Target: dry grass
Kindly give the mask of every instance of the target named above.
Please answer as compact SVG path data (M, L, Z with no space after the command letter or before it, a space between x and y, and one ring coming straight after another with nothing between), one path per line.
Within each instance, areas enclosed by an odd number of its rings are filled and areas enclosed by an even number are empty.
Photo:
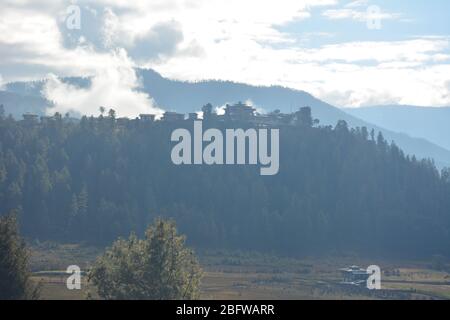
M205 253L201 255L201 262L205 270L201 288L201 299L241 300L254 299L274 300L279 299L402 299L450 299L450 274L430 269L429 262L413 261L375 261L360 259L354 256L294 259L247 253ZM64 270L69 265L76 264L86 271L102 250L76 245L45 245L33 248L33 270ZM338 269L353 264L364 266L378 264L384 272L382 279L382 291L375 292L363 289L339 285L341 278ZM82 290L67 290L65 282L66 278L64 274L47 272L43 274L36 274L33 280L41 282L42 288L41 295L43 299L86 299L89 292L94 293L96 289L88 288L87 283L82 283Z

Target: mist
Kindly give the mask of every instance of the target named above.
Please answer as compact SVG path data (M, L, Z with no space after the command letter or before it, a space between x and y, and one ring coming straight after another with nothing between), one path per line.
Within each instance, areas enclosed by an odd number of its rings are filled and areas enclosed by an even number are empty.
M126 55L122 53L117 53L112 56L112 63L106 67L98 69L91 78L91 85L87 88L83 88L76 85L63 82L60 78L53 74L49 74L47 82L42 91L43 96L54 104L45 111L49 116L57 112L64 114L72 112L84 115L97 115L100 105L108 109L113 108L116 112L117 116L124 117L135 117L142 113L150 113L158 115L164 113L161 109L155 106L155 102L147 93L139 91L141 84L132 64L128 59Z

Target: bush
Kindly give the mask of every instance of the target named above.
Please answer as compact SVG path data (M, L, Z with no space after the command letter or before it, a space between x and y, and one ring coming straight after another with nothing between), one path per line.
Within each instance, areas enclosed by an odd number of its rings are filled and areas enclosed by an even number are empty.
M97 260L90 273L89 278L97 288L100 297L106 299L138 299L161 300L192 299L198 298L201 270L198 262L192 251L185 247L185 237L177 234L175 223L158 219L154 224L147 229L145 239L141 240L134 235L130 236L128 240L120 239Z

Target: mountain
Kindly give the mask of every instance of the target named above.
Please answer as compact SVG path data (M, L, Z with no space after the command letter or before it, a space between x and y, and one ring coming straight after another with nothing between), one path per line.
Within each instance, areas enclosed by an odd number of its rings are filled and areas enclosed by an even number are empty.
M319 118L322 125L336 125L338 120L344 120L352 127L366 127L370 130L381 131L388 141L395 141L406 153L415 155L420 158L433 158L439 167L450 166L450 151L443 147L430 142L425 139L411 137L394 128L387 128L350 114L318 99L306 92L278 86L260 87L226 81L214 81L188 82L172 80L163 77L158 73L152 70L140 70L140 75L143 81L144 91L148 92L162 108L180 112L189 112L198 111L205 102L209 102L216 106L221 106L227 103L250 100L257 107L269 111L277 109L287 113L295 111L300 107L308 105L312 108L314 117Z
M322 125L330 125L335 126L338 120L345 120L350 127L366 127L370 130L381 131L388 141L393 141L404 150L407 154L414 155L419 158L433 158L438 167L450 166L450 151L422 138L413 138L405 134L396 132L397 130L390 130L363 120L338 108L324 102L306 92L279 86L264 87L226 81L211 80L196 82L189 82L173 80L165 78L155 71L150 69L137 69L138 74L142 80L142 90L150 94L158 106L166 110L186 113L200 110L203 105L209 102L216 106L222 106L228 103L250 100L257 108L269 111L277 109L287 113L295 111L300 107L309 105L312 109L314 117L320 119ZM31 99L39 96L45 81L19 82L7 84L5 90L22 96ZM72 77L61 80L82 87L89 87L90 83L89 79ZM41 104L41 112L44 112L46 104L51 103L45 100ZM7 110L13 108L4 103ZM0 104L4 102L0 98Z
M386 106L379 106L367 107L352 109L348 108L344 111L366 121L390 130L402 132L414 137L420 137L450 150L450 107L434 108L436 107L424 107L401 105L388 105Z
M18 119L22 117L23 114L28 112L33 113L39 115L45 115L45 109L51 105L49 101L39 96L35 96L12 92L4 91L0 91L0 104L3 104L5 109L5 114L7 115L11 114L14 118Z
M73 123L60 118L33 124L0 117L0 213L17 210L22 233L30 240L107 245L119 236L126 237L132 232L142 236L146 227L157 217L174 219L191 245L197 248L271 252L279 255L302 256L351 253L410 259L450 254L450 169L439 175L433 163L406 157L397 146L388 144L381 136L374 139L364 130L350 130L342 121L335 128L311 126L310 121L279 127L279 170L277 175L261 176L260 165L175 165L171 155L175 144L170 139L175 129L183 128L193 133L193 121L160 121L154 124L140 121L116 122L108 118L86 118ZM227 121L219 122L213 120L203 122L204 129L213 127L223 133L232 128L248 128L252 123ZM224 149L218 158L224 160L228 154ZM268 142L271 152L274 142Z

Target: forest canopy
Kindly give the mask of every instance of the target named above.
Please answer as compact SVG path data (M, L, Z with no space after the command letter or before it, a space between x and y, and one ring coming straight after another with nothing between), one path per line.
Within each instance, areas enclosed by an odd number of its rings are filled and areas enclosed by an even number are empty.
M186 234L190 245L201 248L220 248L267 251L293 255L348 251L409 256L441 254L450 255L450 175L447 169L440 174L431 160L420 160L406 155L393 143L388 142L380 135L363 128L349 128L343 120L335 126L316 126L311 123L280 127L280 155L279 174L272 176L260 176L257 166L175 166L170 159L172 144L170 137L173 130L180 127L193 128L189 121L174 123L160 121L147 123L134 119L121 124L111 116L95 118L84 117L75 123L58 116L51 121L33 123L0 117L0 213L18 210L22 234L30 239L48 240L65 242L80 241L95 244L109 244L119 236L128 236L131 231L143 236L145 227L157 217L173 218L182 233ZM204 127L213 126L224 131L230 123L204 123Z

